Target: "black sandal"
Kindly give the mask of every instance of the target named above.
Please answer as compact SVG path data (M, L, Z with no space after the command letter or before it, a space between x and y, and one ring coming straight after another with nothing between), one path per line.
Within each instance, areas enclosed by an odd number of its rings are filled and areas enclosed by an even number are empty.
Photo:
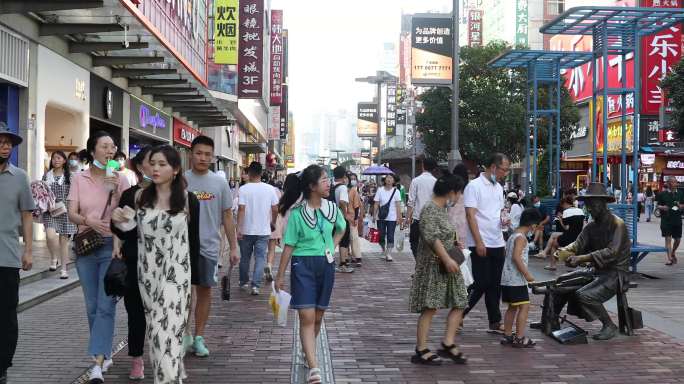
M515 337L513 341L512 346L515 348L532 348L537 344L531 338L527 337L519 338Z
M419 364L435 366L442 364L442 360L438 355L431 352L428 348L419 351L417 348L414 353L416 354L411 357L411 362L415 364ZM430 357L426 355L431 354Z
M508 336L504 335L500 342L501 345L508 346L512 345L515 339L513 335Z
M452 351L456 346L455 344L448 346L441 342L442 349L437 350L438 355L442 357L447 358L451 360L457 364L467 364L467 359L460 350L458 354L454 354Z

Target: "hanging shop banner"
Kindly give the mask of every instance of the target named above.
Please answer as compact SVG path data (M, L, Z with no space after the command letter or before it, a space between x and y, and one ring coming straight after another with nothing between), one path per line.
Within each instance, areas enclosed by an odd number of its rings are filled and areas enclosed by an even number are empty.
M483 42L483 10L471 9L468 15L468 47L477 47L482 46Z
M515 45L519 45L524 47L528 47L528 24L529 20L528 9L528 0L516 0L516 24L515 41Z
M283 36L282 32L283 22L283 10L272 10L271 13L270 56L271 66L270 70L271 74L270 79L270 105L280 105L282 102L283 66Z
M357 116L357 136L361 138L364 137L368 137L377 138L379 128L378 125L378 107L376 103L358 103Z
M130 117L129 121L130 127L145 133L156 137L162 141L169 141L171 137L171 130L172 120L171 116L163 112L157 108L148 104L132 95L130 97Z
M280 135L280 120L281 106L272 106L268 109L270 109L270 114L271 118L268 136L268 140L275 140L279 139Z
M386 136L396 136L397 114L397 106L396 101L397 87L397 83L388 83L387 86L386 117Z
M261 99L263 86L263 39L264 17L264 0L241 0L239 18L240 24L238 70L238 98L247 99Z
M643 80L642 87L641 113L647 115L657 115L662 105L668 106L669 102L665 98L664 91L660 85L661 80L673 71L673 67L679 62L682 56L682 26L681 22L652 35L647 36L642 39L642 71L641 75ZM642 0L642 7L665 8L682 8L682 0Z
M453 46L452 19L450 15L430 14L418 14L413 16L412 20L411 51L411 80L413 84L419 85L442 84L450 84L452 76L452 60Z
M288 120L289 116L288 103L288 86L284 84L283 89L283 100L280 106L280 140L287 140L288 130Z
M238 38L240 30L238 20L239 12L238 14L239 0L214 0L214 62L217 64L223 64L234 65L238 64Z
M411 83L411 34L407 32L402 32L400 36L399 55L399 80L400 84L406 85Z
M184 147L190 148L193 140L198 136L202 135L201 131L194 128L182 121L176 118L173 118L173 135L174 143Z

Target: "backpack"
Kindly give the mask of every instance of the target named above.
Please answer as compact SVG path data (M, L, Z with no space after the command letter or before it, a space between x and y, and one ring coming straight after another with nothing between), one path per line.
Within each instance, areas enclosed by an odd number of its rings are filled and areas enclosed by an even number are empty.
M336 204L338 203L336 197L336 193L335 193L337 188L346 185L344 184L337 184L333 186L332 186L330 190L330 193L328 197L328 200L335 203Z

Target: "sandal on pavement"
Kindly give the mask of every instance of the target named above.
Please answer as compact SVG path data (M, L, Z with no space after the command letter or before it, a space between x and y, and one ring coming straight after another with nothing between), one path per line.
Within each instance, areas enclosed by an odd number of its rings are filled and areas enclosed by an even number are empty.
M537 344L533 340L528 337L518 338L516 337L513 341L512 346L515 348L531 348L535 346Z
M442 357L451 359L454 363L459 364L466 364L467 360L463 354L463 353L459 351L455 344L448 346L441 342L442 349L437 350L438 355ZM454 349L459 353L455 354L453 352Z
M508 336L504 335L505 336L501 339L500 344L504 346L509 346L513 344L514 340L515 339L513 335Z
M309 372L307 380L307 384L321 384L322 380L321 376L321 372L320 368L313 368L309 370Z
M415 364L419 364L435 366L442 364L442 360L438 355L433 353L427 348L419 351L417 348L414 355L411 358L411 362Z

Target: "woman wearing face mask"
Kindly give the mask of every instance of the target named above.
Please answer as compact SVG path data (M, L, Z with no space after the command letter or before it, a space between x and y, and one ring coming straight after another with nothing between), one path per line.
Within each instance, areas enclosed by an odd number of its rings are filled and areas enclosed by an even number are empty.
M61 272L60 279L68 279L67 266L69 259L69 237L76 233L77 227L71 222L63 208L61 212L53 211L43 213L43 221L46 232L48 248L51 255L51 264L49 269L54 272L57 268L58 259L61 263ZM67 162L67 157L63 151L57 151L52 153L49 170L43 177L42 180L47 183L55 196L55 203L65 208L71 182L71 174Z
M122 234L124 241L138 241L137 281L145 310L147 328L147 337L155 384L181 384L185 378L183 361L184 351L182 337L189 321L191 285L197 282L197 263L199 256L199 202L194 194L187 192L187 183L182 173L180 156L177 150L167 144L152 149L149 156L149 165L152 175L152 183L135 194L133 212L123 208L116 208L112 215L112 222L126 233Z
M127 159L126 154L121 151L118 151L115 156L115 160L119 165L118 172L127 178L131 186L138 184L137 174L132 170L127 168Z
M449 256L448 251L456 246L457 234L455 226L448 221L447 208L459 200L464 188L464 182L460 177L448 174L440 177L435 183L432 200L425 205L420 216L420 237L416 261L416 265L411 287L409 301L409 311L420 314L417 326L417 337L415 355L410 359L415 364L438 365L442 363L441 357L449 359L458 364L466 364L466 359L455 344L455 336L462 319L463 311L467 303L467 294L465 284L458 264ZM428 336L432 320L437 310L444 308L450 309L447 319L447 329L441 343L441 348L434 354L428 347Z
M121 254L127 266L128 271L127 276L128 288L124 297L124 302L128 317L128 355L132 357L131 369L129 375L130 380L142 380L144 376L144 364L143 355L146 325L144 308L138 285L137 265L138 261L138 242L134 240L124 240L121 249ZM131 165L136 175L137 183L123 193L117 207L121 208L128 207L135 210L135 196L138 190L142 189L151 184L152 170L150 164L150 158L151 146L144 146L131 160ZM121 239L125 234L112 223L111 228L112 232Z
M93 165L87 170L79 173L73 177L68 198L68 213L70 221L78 225L79 234L89 228L100 234L104 239L104 245L87 255L76 257L76 266L84 296L90 332L88 351L89 355L94 357L96 364L89 372L90 384L104 383L103 372L107 371L112 362L111 357L115 317L116 299L105 294L104 287L104 277L113 256L118 255L118 240L113 239L110 227L111 212L118 203L122 192L129 188L128 181L118 174L106 171L106 164L114 158L117 148L109 132L97 131L88 138L86 150L80 155Z
M393 261L391 254L394 244L394 235L397 223L402 226L401 203L400 192L394 186L396 179L393 174L389 174L384 178L382 187L377 190L374 199L374 218L377 223L380 238L380 242L385 260L389 262Z
M68 164L69 170L72 175L76 173L81 171L81 164L79 158L79 153L75 152L71 152L68 156Z

